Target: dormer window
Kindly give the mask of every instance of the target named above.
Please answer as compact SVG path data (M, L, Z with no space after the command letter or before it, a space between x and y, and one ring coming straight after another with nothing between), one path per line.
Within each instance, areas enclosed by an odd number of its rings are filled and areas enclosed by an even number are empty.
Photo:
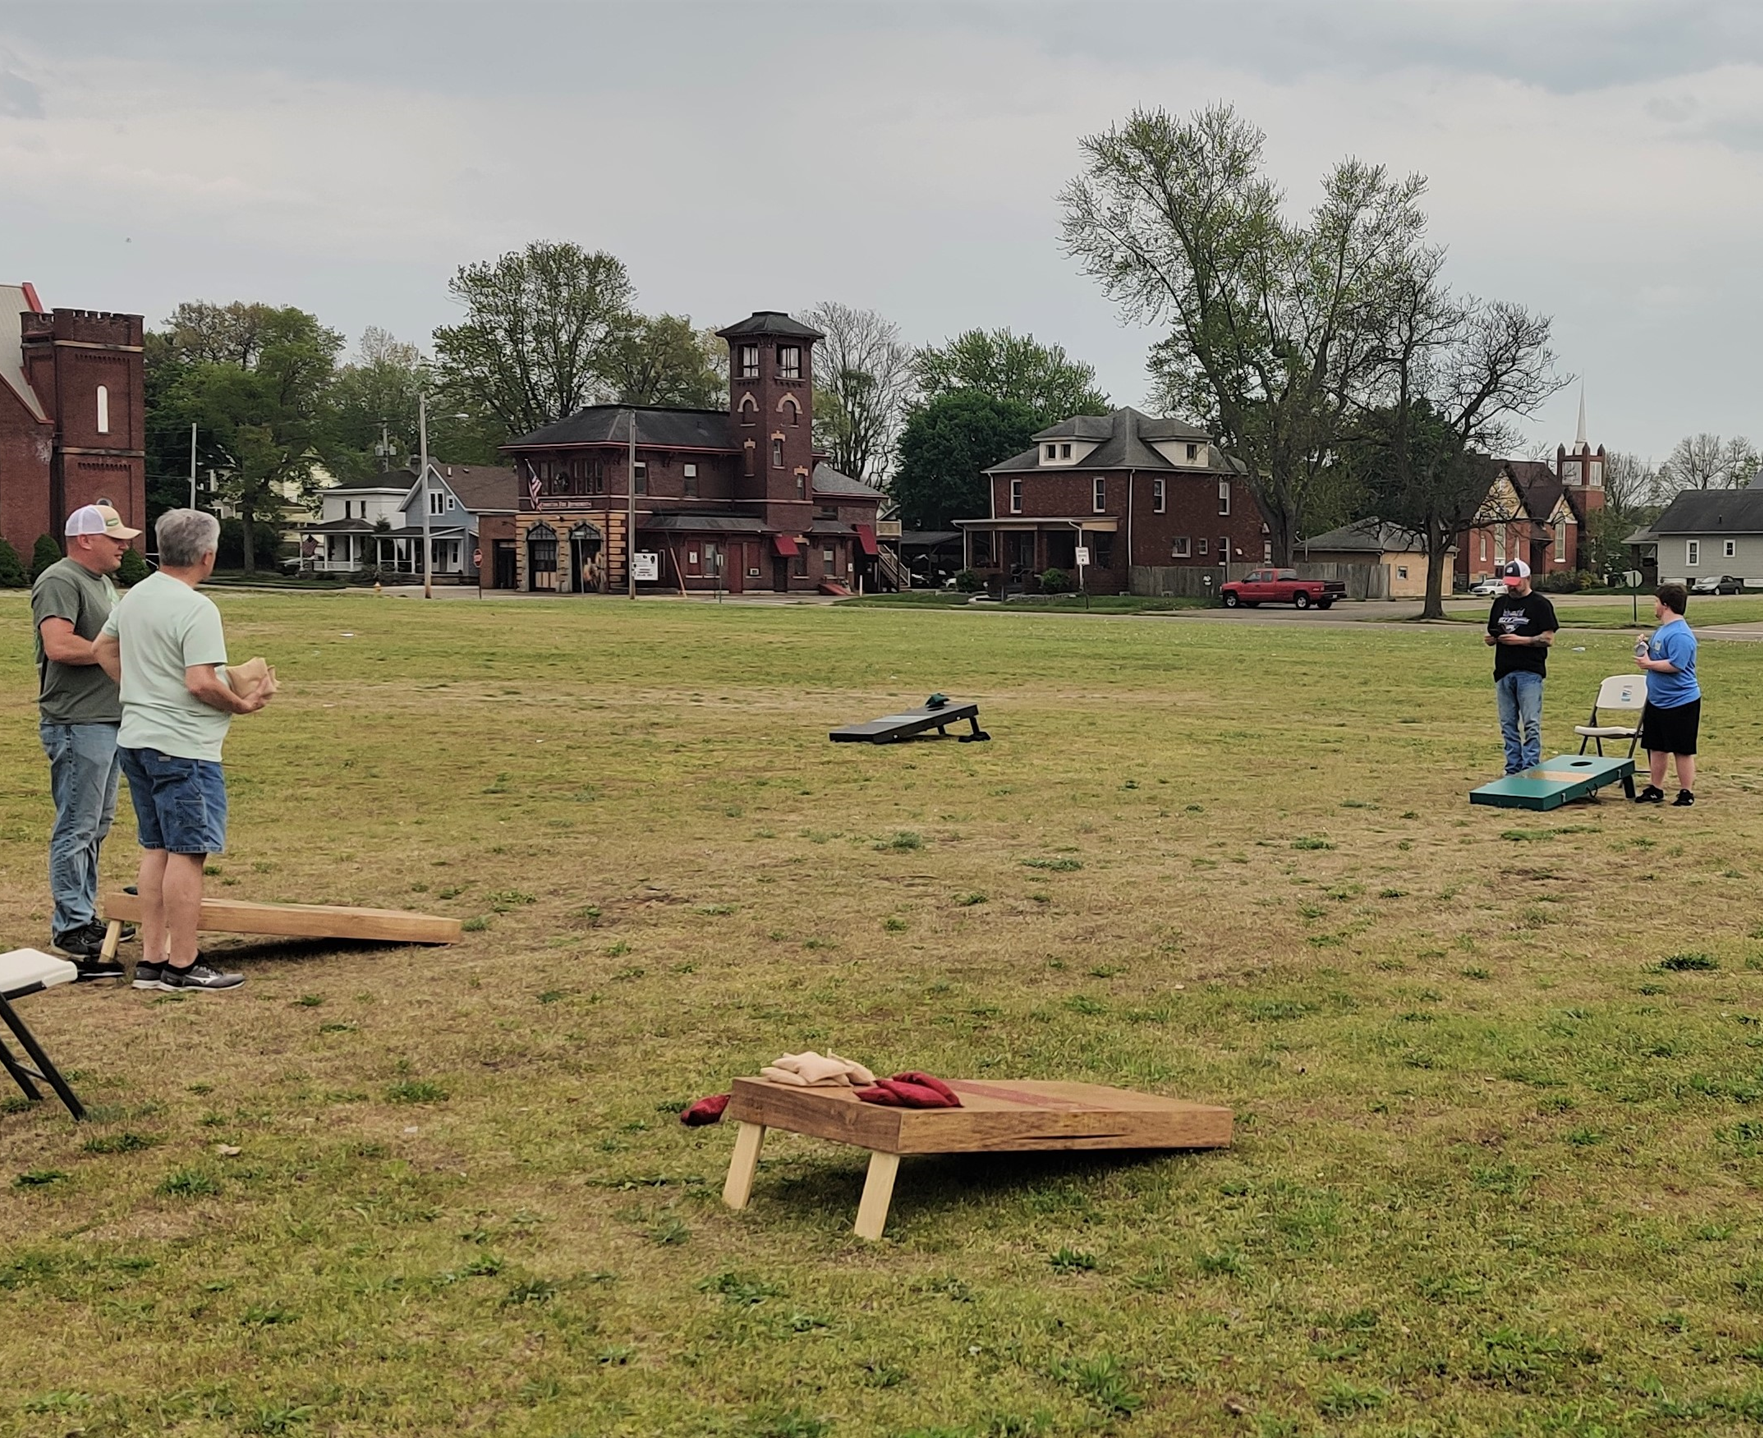
M801 350L799 346L789 345L779 345L777 349L778 376L782 379L801 379Z
M1185 448L1186 452L1186 459L1190 462L1197 462L1199 446L1195 443L1188 443Z
M760 377L760 354L759 347L755 345L741 345L739 349L739 369L740 379L756 379Z
M1057 446L1053 444L1048 444L1044 446L1045 454L1045 459L1050 462L1055 460L1057 456Z
M1072 452L1072 446L1068 443L1064 443L1060 445L1060 458L1067 460L1071 458Z

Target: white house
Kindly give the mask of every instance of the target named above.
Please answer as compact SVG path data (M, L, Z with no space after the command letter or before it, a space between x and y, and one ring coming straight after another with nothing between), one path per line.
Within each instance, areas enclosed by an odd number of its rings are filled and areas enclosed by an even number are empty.
M1690 583L1702 578L1733 575L1751 588L1763 584L1763 478L1761 474L1744 489L1683 490L1658 518L1629 535L1627 540L1647 583L1678 581Z
M422 551L424 490L414 466L344 482L322 492L322 518L302 529L302 562L311 572L349 574L371 566L385 573L415 577L423 574ZM476 582L480 562L479 517L484 514L513 514L517 500L517 479L513 469L445 464L431 460L426 495L433 576L449 582Z

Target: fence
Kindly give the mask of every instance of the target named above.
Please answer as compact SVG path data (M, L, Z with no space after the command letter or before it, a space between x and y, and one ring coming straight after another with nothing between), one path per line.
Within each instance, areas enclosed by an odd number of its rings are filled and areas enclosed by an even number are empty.
M1230 580L1237 580L1264 566L1234 564L1227 566L1133 566L1129 572L1129 591L1134 595L1209 598L1217 595L1221 582L1221 570ZM1346 587L1346 597L1355 600L1384 600L1390 598L1390 566L1379 564L1301 563L1293 567L1300 578L1343 582Z

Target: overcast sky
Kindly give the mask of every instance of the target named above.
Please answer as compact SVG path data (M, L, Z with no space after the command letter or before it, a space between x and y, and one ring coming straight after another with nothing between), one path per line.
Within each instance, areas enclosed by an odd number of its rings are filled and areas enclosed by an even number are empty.
M1077 141L1146 104L1186 111L1223 98L1268 132L1268 162L1296 210L1310 206L1325 167L1348 154L1429 175L1433 238L1448 244L1457 285L1552 313L1562 367L1584 378L1592 442L1662 458L1687 431L1763 434L1763 3L1747 0L1334 3L815 3L408 3L15 4L0 0L0 281L33 280L46 304L143 312L155 324L184 298L296 303L352 337L374 324L419 343L456 316L445 282L459 265L546 237L609 250L627 263L643 306L717 323L826 298L881 310L921 344L979 325L1033 333L1094 364L1116 403L1142 403L1150 329L1126 325L1059 247L1057 191L1079 166ZM1559 397L1531 428L1534 441L1572 440L1577 388Z

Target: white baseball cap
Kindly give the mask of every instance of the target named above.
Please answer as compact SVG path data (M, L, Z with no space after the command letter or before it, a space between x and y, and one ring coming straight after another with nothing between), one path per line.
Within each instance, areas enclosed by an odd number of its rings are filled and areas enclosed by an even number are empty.
M1503 582L1509 586L1515 586L1521 581L1529 578L1532 572L1528 564L1521 560L1513 560L1500 567L1498 573Z
M67 518L64 533L69 537L84 535L102 535L121 540L138 538L142 531L125 526L116 510L108 505L86 505L74 510Z

